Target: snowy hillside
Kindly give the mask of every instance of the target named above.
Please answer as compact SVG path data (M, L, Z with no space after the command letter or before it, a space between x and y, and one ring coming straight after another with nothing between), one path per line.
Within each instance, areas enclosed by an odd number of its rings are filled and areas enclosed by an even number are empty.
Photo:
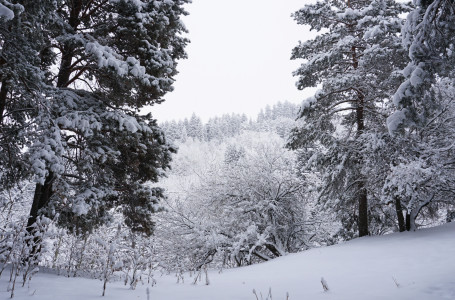
M287 299L331 299L335 300L378 299L405 299L422 300L455 299L455 222L442 226L413 232L399 233L384 236L360 238L340 245L318 248L276 259L270 262L236 269L224 270L220 273L214 270L208 273L210 283L207 287L205 274L197 285L193 284L194 278L185 273L184 283L178 283L174 275L156 276L157 283L154 287L139 284L137 290L131 291L120 282L109 283L105 299L147 299L147 287L149 291L149 299L158 300L191 300L236 299L255 300L254 289L260 299L266 299L270 287L273 299ZM41 300L48 299L101 299L102 282L88 279L59 277L41 272L23 287L18 287L15 296L16 300L29 299ZM5 271L0 281L0 299L9 299L7 288L9 274ZM323 276L329 288L329 292L324 292L321 283Z

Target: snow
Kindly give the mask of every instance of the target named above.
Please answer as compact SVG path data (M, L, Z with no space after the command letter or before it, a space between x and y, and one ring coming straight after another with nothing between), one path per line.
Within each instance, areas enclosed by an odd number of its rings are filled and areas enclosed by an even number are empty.
M415 68L411 75L410 80L410 81L413 86L417 86L423 83L423 78L425 78L425 73L423 70L420 66L421 65L423 65L423 63L420 63L418 67Z
M303 101L302 100L301 109L303 110L307 109L317 102L317 100L315 96L313 96L308 98Z
M288 292L289 299L336 300L376 299L427 300L455 299L455 223L450 223L443 226L411 232L393 234L384 236L360 238L343 244L322 248L318 248L276 259L270 262L219 272L215 270L207 272L210 284L206 285L205 276L202 272L202 280L195 285L188 274L184 274L184 283L177 284L177 277L173 275L156 275L157 285L153 286L139 283L136 290L131 290L120 282L108 283L105 299L113 300L128 299L148 299L147 290L151 291L149 299L158 300L224 299L255 300L254 290L265 298L270 289L274 299L285 299ZM40 300L49 299L100 299L102 288L102 281L80 278L69 278L42 271L23 287L17 284L15 296L15 300L30 299ZM10 298L7 289L9 275L6 270L0 280L0 299ZM322 283L330 288L325 293Z
M388 130L391 136L392 134L392 137L397 130L399 126L403 123L406 118L405 111L407 110L405 109L401 110L398 110L396 111L388 117L386 121Z
M4 18L6 20L10 20L14 18L14 12L12 10L0 3L0 18Z
M159 82L152 76L146 73L146 70L144 66L140 65L140 61L132 57L127 57L125 61L122 56L115 52L115 50L107 46L102 45L97 42L89 42L85 44L85 49L87 53L92 55L97 58L99 68L110 68L114 70L119 76L126 76L130 74L137 78L141 79L143 84L150 85L150 84L158 86Z

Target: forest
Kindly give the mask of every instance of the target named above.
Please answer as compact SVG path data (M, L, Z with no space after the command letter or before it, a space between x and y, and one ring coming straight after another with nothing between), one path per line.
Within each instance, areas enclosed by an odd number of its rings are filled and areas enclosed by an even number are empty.
M229 113L203 121L196 113L184 120L161 121L153 116L153 107L163 102L172 91L180 60L187 59L188 32L182 20L192 0L0 0L0 277L6 278L8 296L13 297L18 287L27 283L43 268L68 277L85 277L101 279L103 297L110 282L121 281L133 291L138 284L156 284L158 274L174 274L177 281L205 279L209 286L208 271L237 268L270 261L276 258L342 243L356 238L409 233L455 221L455 3L451 0L416 0L412 3L390 0L326 0L305 4L291 16L297 23L319 33L314 39L303 40L288 52L301 66L293 72L297 89L319 88L314 95L297 104L278 99L276 104L264 106L257 116ZM150 106L152 113L142 113Z

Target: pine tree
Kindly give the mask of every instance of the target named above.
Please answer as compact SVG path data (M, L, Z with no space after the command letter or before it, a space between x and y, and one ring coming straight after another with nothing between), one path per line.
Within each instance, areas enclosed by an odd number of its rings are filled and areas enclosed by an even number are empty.
M9 7L12 13L7 18L0 18L0 86L0 189L9 189L30 175L29 171L30 167L27 160L27 156L23 149L31 144L36 124L32 121L37 117L38 107L44 99L43 94L46 89L46 75L47 69L42 62L49 62L50 56L47 47L51 42L46 33L42 30L44 26L48 26L52 21L52 16L48 14L52 9L52 1L42 1L38 4L34 1L27 1L21 4L11 4L5 1L3 3Z
M453 204L451 193L455 190L454 175L452 170L454 150L453 144L454 134L453 128L455 79L455 58L453 54L455 41L455 4L449 0L414 1L415 7L409 14L403 30L403 44L408 50L410 62L402 72L405 78L394 96L393 101L397 109L386 121L396 147L395 162L384 187L387 197L396 199L406 212L406 230L416 230L415 222L424 207L436 208Z
M201 119L194 113L193 113L189 121L187 131L188 129L188 136L193 138L198 139L202 141L204 139L203 126Z
M293 149L301 149L301 163L304 168L314 170L321 174L324 185L319 196L325 208L330 208L337 212L340 219L345 221L346 227L351 227L353 222L358 226L359 236L368 235L368 213L369 174L365 170L369 149L374 149L372 143L381 139L385 132L385 122L384 109L396 87L397 76L396 71L402 68L405 56L398 34L401 29L402 21L398 16L406 10L406 6L390 0L363 1L359 0L347 0L345 1L326 1L306 6L294 14L295 20L300 24L310 25L312 30L325 31L314 39L300 44L293 50L292 58L307 60L293 75L300 77L296 86L301 89L322 84L322 88L312 97L303 102L299 115L303 126L293 130L289 144ZM352 215L353 207L357 207L357 215Z
M455 78L454 66L455 62L454 48L455 40L455 6L452 0L435 0L431 1L416 1L416 7L408 16L404 29L403 44L409 51L410 62L403 71L405 79L394 96L394 103L398 109L395 113L388 118L389 131L393 134L404 127L411 128L423 127L434 115L435 110L441 109L438 101L437 94L431 88L441 77Z
M2 132L13 131L9 127L23 128L22 124L27 122L27 131L18 131L28 135L26 140L8 141L8 146L27 159L28 169L37 182L28 224L29 229L41 213L52 215L58 212L60 224L88 229L106 220L109 207L122 206L128 223L140 231L149 233L153 226L149 214L157 209L157 203L162 194L159 189L147 188L143 183L157 180L169 166L172 147L167 144L164 135L151 115L139 115L138 110L144 106L161 103L165 93L171 90L178 59L185 58L184 48L188 41L180 35L186 30L179 17L186 14L182 7L186 0L168 1L87 0L61 1L24 1L19 1L24 11L2 27L2 40L6 41L1 53L18 51L21 63L11 55L6 64L2 64L2 89L8 89L1 101L11 106L2 109L2 116L13 111L20 111L20 123L10 117L2 119ZM14 31L14 37L24 42L16 43L3 35ZM1 148L2 165L8 149Z

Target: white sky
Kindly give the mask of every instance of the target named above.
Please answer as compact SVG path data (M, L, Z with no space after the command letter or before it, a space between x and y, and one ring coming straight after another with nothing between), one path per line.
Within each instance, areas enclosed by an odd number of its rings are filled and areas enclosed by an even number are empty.
M291 73L299 66L299 62L290 60L291 52L300 40L306 40L315 35L309 32L308 27L296 24L290 15L304 5L309 0L193 0L193 3L187 6L190 15L183 19L189 31L188 38L192 41L186 48L189 58L179 62L178 69L180 73L176 77L175 90L165 96L166 102L151 108L152 114L160 121L188 118L194 112L205 121L214 116L232 112L244 113L254 118L262 107L287 100L298 104L311 93L298 91L295 85L296 78Z

